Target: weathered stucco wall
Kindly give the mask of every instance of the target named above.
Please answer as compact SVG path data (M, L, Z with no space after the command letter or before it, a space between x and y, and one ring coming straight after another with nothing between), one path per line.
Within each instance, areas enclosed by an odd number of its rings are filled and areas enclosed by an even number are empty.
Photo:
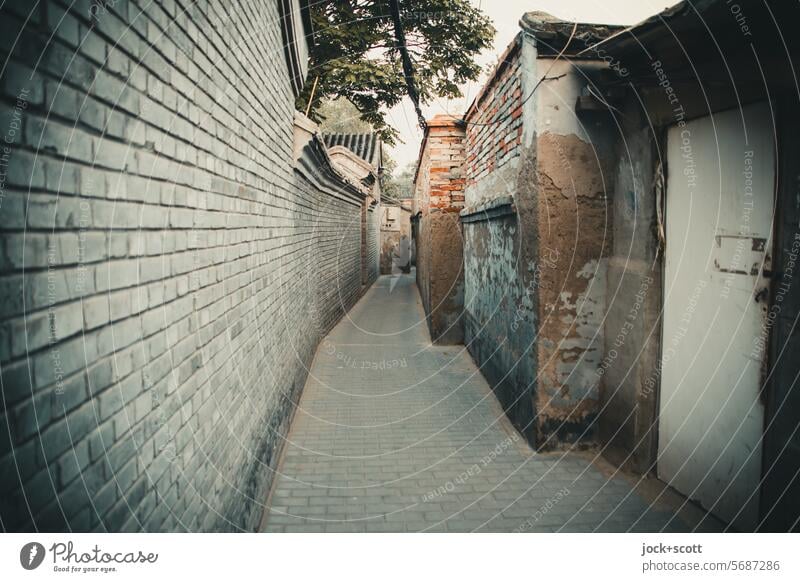
M531 390L535 383L535 355L534 290L526 286L522 274L527 269L520 261L520 237L526 234L520 231L517 215L509 204L502 209L506 213L489 219L481 215L463 217L465 286L464 311L465 343L469 352L480 367L513 424L533 442L535 437Z
M458 212L464 205L464 124L450 116L440 115L429 120L415 180L415 209L420 213L416 232L417 280L432 339L435 343L454 344L463 342L463 239Z
M538 272L538 389L535 395L540 440L551 440L553 446L569 443L589 444L596 440L600 391L596 371L603 356L604 337L602 325L605 313L607 257L612 249L611 210L607 196L613 186L612 160L613 120L606 114L577 116L575 105L585 86L603 65L585 61L578 63L539 58L537 69L549 73L535 96L537 157L537 229L536 254L540 268Z
M448 344L460 344L463 340L463 237L459 215L455 212L433 212L422 220L423 227L429 230L428 246L430 253L431 274L429 282L430 287L429 326L433 343Z
M537 58L534 39L522 35L507 53L507 60L480 95L468 114L468 148L494 147L504 163L468 171L467 208L462 213L465 236L465 334L467 345L517 427L540 449L595 441L600 387L595 373L603 354L602 322L605 310L607 256L611 246L610 213L605 194L613 181L610 171L611 118L578 119L574 106L589 76L602 66L594 62L552 64L551 58ZM493 111L519 112L518 140L509 156L500 139L488 144L478 138L488 132L480 121ZM487 153L467 151L467 160L487 159ZM510 71L519 78L513 84L507 77ZM502 118L517 123L513 114ZM539 84L533 98L525 98ZM549 78L539 83L546 70Z
M633 106L623 127L623 133L617 147L618 159L615 170L615 190L613 198L614 234L613 251L609 259L607 283L607 318L605 326L605 353L597 375L602 378L602 412L599 423L606 456L615 461L625 462L630 468L644 472L654 460L657 432L653 430L657 409L660 349L661 269L657 261L658 241L656 234L656 201L654 184L655 164L652 131L637 114L641 108Z
M564 136L546 132L538 138L539 220L537 253L540 267L538 280L539 296L538 310L540 325L537 345L539 369L536 407L540 415L540 436L562 442L590 441L594 439L594 421L599 401L599 389L595 373L603 354L602 322L605 309L607 254L610 249L610 232L601 167L591 144L572 134Z
M530 263L523 254L524 240L533 234L521 225L515 202L523 157L522 139L523 123L521 104L522 82L520 71L521 40L517 38L507 50L493 76L482 90L467 114L466 165L467 183L465 193L466 207L462 212L464 239L464 311L465 345L485 376L513 424L533 442L536 437L531 395L535 380L535 290L529 286L531 279Z

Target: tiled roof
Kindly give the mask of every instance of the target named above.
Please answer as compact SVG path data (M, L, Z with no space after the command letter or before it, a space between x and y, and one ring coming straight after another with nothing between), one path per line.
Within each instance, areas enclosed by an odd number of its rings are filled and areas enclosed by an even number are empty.
M318 189L336 197L347 200L358 204L365 198L367 194L362 185L352 182L342 175L331 162L321 141L315 137L302 149L302 154L296 163L295 168L302 175L313 185Z
M366 161L375 168L380 168L382 164L381 155L381 143L376 133L345 134L339 133L322 134L326 147L342 146L347 148L360 158Z

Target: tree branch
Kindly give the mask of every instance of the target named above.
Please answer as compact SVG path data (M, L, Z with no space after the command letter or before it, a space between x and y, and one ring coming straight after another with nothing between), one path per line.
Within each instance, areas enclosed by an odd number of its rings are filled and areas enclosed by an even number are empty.
M421 110L419 103L419 94L415 82L413 65L407 49L403 27L400 14L399 4L399 0L389 0L389 4L394 30L394 32L401 58L404 75L409 96L413 102L421 129L426 131L426 122Z

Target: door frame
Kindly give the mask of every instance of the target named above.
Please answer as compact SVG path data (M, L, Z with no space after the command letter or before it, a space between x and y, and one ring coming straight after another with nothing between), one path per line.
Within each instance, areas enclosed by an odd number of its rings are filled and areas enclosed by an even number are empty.
M792 209L793 184L788 175L792 166L787 160L791 157L792 145L795 151L800 151L800 137L787 130L791 123L800 121L800 116L791 100L791 96L779 95L773 100L776 120L776 131L775 135L776 153L775 219L773 227L774 237L772 250L774 261L773 276L770 281L770 309L772 309L777 293L775 289L783 273L783 241L788 229L783 217L790 216L797 222L800 231L800 208ZM764 531L786 531L791 524L784 520L785 516L766 505L779 499L768 499L772 492L770 477L777 479L778 475L771 475L771 464L781 457L774 454L782 440L776 435L768 430L775 419L775 402L778 397L780 377L775 367L777 362L781 329L780 314L767 335L767 366L768 374L762 387L761 397L765 407L761 492L759 512ZM799 291L796 284L788 293L796 297ZM797 380L788 388L797 390L800 384ZM794 482L795 494L800 484L797 475ZM800 177L795 185L800 188ZM788 365L785 354L783 365ZM795 175L800 175L796 168Z

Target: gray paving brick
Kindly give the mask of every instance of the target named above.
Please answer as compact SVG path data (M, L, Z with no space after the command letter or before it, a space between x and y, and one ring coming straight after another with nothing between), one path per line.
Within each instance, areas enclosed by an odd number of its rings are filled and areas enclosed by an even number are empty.
M433 347L430 342L412 275L395 281L383 276L324 341L311 370L292 428L272 496L273 506L264 531L451 532L490 531L637 531L686 530L687 526L668 511L648 511L650 505L621 477L608 477L593 464L590 456L568 453L534 454L507 424L483 377L465 351L451 347ZM379 362L391 358L405 359L407 367L391 370L364 370L342 362ZM322 520L303 520L300 516L325 516Z

